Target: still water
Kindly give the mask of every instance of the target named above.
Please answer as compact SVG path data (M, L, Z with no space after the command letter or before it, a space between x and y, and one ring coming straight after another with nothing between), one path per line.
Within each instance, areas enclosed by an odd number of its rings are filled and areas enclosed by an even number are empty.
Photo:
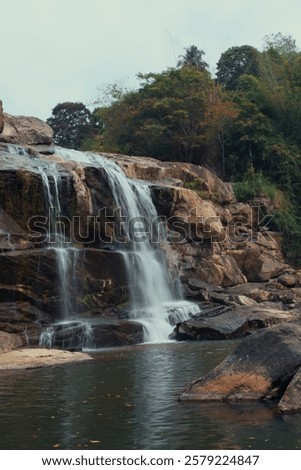
M172 343L157 345L146 345L102 351L94 354L95 359L92 363L75 364L24 371L6 371L0 373L0 449L232 449L301 449L301 438L300 434L301 418L300 414L281 416L270 407L260 404L248 404L232 406L222 404L178 403L177 398L190 381L205 373L221 361L235 346L235 342L207 342L201 343Z

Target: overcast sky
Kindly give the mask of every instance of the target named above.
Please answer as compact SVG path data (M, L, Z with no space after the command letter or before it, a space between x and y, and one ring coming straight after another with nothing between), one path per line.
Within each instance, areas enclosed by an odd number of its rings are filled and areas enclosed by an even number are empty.
M136 86L135 75L139 72L158 72L176 64L177 57L184 52L184 48L193 44L206 52L205 58L213 72L221 53L231 46L248 44L261 49L264 36L279 32L292 35L301 48L301 0L295 0L163 0L8 0L1 3L0 47L1 80L0 95L6 112L13 114L33 115L45 119L51 115L52 108L59 102L70 101L80 101L88 105L99 95L98 89L107 84L120 80L131 87Z

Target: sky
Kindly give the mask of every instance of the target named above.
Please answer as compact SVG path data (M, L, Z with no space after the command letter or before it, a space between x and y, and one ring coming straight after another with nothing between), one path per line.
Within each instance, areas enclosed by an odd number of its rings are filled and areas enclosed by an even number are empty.
M0 48L1 73L0 78L0 98L3 102L5 112L10 114L35 116L45 120L50 117L55 104L68 101L81 102L90 107L100 96L107 84L117 82L130 88L137 87L136 73L159 72L176 65L178 56L184 53L184 48L194 45L206 52L204 58L210 65L210 69L214 75L216 63L222 53L230 47L248 44L260 49L265 35L270 35L278 32L292 36L301 48L301 0L95 0L8 0L1 5Z

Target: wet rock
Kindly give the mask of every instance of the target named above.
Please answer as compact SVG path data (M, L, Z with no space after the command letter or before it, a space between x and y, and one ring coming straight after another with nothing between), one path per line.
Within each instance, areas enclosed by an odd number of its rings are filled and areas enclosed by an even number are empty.
M184 392L181 397L182 400L213 401L259 400L265 398L281 396L297 370L301 365L301 325L296 323L287 323L268 328L249 336L240 342L236 349L218 366L206 375L192 383Z
M107 319L99 320L95 322L73 321L54 324L44 329L40 338L40 345L48 347L53 347L70 350L80 350L84 348L93 349L137 344L143 342L143 327L140 323L128 321L120 321Z
M42 325L51 322L51 317L36 307L32 305L27 301L17 301L13 302L0 302L0 325L7 323L11 325L16 324L21 324L25 325L32 322L38 323ZM2 326L0 329L4 329Z
M98 348L111 346L119 346L135 344L142 343L144 340L143 326L139 323L130 321L122 321L104 325L93 325L93 337L92 341L94 347Z
M292 412L301 411L301 368L299 368L295 374L293 378L286 389L284 394L278 404L278 410L284 413Z
M0 254L1 269L0 274L0 302L29 302L32 307L36 307L54 318L59 318L61 314L63 299L57 256L54 249L31 249L33 250L14 251ZM125 269L123 259L120 253L101 250L78 250L76 263L74 258L75 252L71 251L69 261L71 272L68 278L68 292L63 294L69 296L72 313L91 310L96 307L100 309L122 303L125 299L127 290ZM78 282L73 281L78 278Z
M178 324L173 333L173 338L179 340L215 340L240 338L245 336L258 329L265 328L280 323L291 321L297 318L297 314L293 312L285 312L277 310L267 309L263 309L257 306L251 305L236 305L211 309L207 309L199 315Z
M50 126L49 126L43 121L35 117L19 116L13 116L4 113L4 127L0 136L0 142L10 143L24 145L51 145L53 137L53 132Z

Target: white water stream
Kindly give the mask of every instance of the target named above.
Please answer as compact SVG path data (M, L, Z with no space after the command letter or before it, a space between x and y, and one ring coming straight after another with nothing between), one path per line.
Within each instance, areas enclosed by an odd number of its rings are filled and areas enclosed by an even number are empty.
M60 148L55 148L56 154L67 160L82 163L87 163L105 170L115 203L125 221L122 225L126 241L123 248L119 250L123 256L127 272L130 300L131 318L143 324L145 331L145 342L166 342L174 324L188 318L199 311L199 307L195 304L183 300L181 292L175 290L168 271L165 256L159 245L164 242L157 211L153 203L148 185L144 182L129 180L117 164L110 160L98 155ZM151 243L152 234L158 243Z

